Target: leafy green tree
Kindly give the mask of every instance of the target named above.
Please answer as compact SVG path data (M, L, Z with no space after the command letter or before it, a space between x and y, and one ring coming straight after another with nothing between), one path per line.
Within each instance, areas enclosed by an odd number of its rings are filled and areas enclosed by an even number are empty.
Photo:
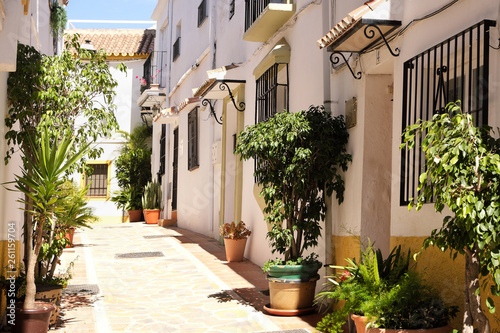
M112 77L109 67L106 63L106 56L103 50L94 53L80 48L77 34L67 41L65 50L60 55L52 56L42 55L33 47L20 44L18 48L17 65L17 70L9 75L8 82L8 98L11 106L5 121L7 130L5 137L10 148L5 157L6 164L15 150L16 145L23 146L27 137L38 131L37 127L41 120L45 120L48 126L59 133L70 132L75 135L75 149L109 136L119 128L114 113L116 107L113 103L117 81ZM102 147L93 147L87 156L91 159L98 158L103 151ZM126 70L124 64L116 67L122 71ZM83 124L77 124L77 118L85 120ZM26 154L30 157L30 153L24 147ZM72 166L72 172L77 166Z
M333 117L321 107L311 106L308 110L295 113L285 112L277 114L268 120L249 127L239 134L236 152L243 159L255 158L257 162L254 174L259 184L263 186L261 192L266 204L264 211L267 215L266 220L271 226L271 230L267 234L273 253L277 252L282 255L285 262L290 260L295 261L302 257L304 250L316 246L321 232L320 221L324 220L326 209L325 198L335 192L339 203L343 202L344 182L340 173L346 170L351 157L346 150L348 135L343 116Z
M443 251L450 249L454 259L459 254L465 255L465 310L463 324L463 332L472 333L475 326L480 333L490 332L489 322L481 307L481 292L480 278L485 276L483 290L489 286L493 295L500 295L500 217L500 140L494 138L490 127L485 126L480 128L474 126L472 116L467 113L463 113L458 105L450 104L447 109L448 113L435 115L430 121L420 121L404 130L404 142L400 148L413 149L417 141L422 140L422 148L425 153L425 172L421 173L418 196L409 205L409 209L414 208L419 211L425 203L434 201L435 210L440 213L447 206L454 215L444 217L442 228L433 230L431 236L424 241L424 248L434 244ZM490 312L495 312L494 301L489 297L486 302ZM487 281L491 276L491 284Z

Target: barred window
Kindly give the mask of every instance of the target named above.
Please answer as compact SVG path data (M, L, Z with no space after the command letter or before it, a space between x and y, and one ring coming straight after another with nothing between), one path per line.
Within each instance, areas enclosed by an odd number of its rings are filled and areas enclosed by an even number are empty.
M207 9L206 0L202 0L198 8L198 27L200 27L203 23L207 17Z
M85 174L85 186L90 185L86 196L93 198L109 198L109 181L110 161L105 163L87 163L87 165L91 170L91 174Z
M177 200L178 178L178 167L179 139L179 132L178 127L174 129L173 134L173 161L172 178L173 176L172 185L172 199L171 206L172 204L172 209L174 212L177 208Z
M199 166L198 155L198 107L189 112L188 117L188 170L193 170Z
M489 28L494 25L494 21L483 21L434 46L409 60L404 63L403 86L402 130L409 126L414 124L420 119L424 121L429 120L436 114L445 112L445 108L448 103L460 100L462 110L471 114L474 118L475 126L481 126L488 123L489 61ZM400 205L407 205L411 198L418 197L419 175L425 171L425 155L421 148L421 137L420 142L416 142L415 148L410 151L402 150L401 157Z
M256 81L256 123L266 121L277 113L288 109L289 105L288 65L287 63L276 63L265 71Z
M159 157L160 159L158 175L158 180L161 184L161 177L165 174L166 152L166 124L162 124L161 130L160 145L160 152Z

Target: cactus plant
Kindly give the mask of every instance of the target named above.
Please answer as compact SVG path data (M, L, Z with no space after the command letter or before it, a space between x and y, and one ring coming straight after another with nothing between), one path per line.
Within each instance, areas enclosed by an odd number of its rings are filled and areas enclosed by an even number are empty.
M162 195L161 186L154 178L152 181L148 182L144 189L144 193L142 199L142 205L144 210L150 210L161 209L162 205Z

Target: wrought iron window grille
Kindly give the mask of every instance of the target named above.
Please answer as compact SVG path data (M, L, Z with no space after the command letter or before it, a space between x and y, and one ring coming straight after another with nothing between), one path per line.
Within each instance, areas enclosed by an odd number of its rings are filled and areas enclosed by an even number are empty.
M173 50L172 54L173 60L171 60L175 62L180 55L180 47L181 37L178 37L173 45Z
M192 171L193 170L199 167L198 154L198 106L188 113L188 170Z
M207 11L207 9L206 0L202 0L198 8L198 25L196 26L200 27L208 16Z
M415 124L420 119L424 121L429 120L436 114L446 112L446 104L460 100L462 111L472 113L476 127L488 124L489 64L489 50L490 28L495 25L495 21L485 20L470 27L408 60L404 63L403 70L402 131L408 126ZM422 136L411 151L401 149L400 192L400 205L407 205L411 199L418 196L419 175L425 171L425 155L421 148Z

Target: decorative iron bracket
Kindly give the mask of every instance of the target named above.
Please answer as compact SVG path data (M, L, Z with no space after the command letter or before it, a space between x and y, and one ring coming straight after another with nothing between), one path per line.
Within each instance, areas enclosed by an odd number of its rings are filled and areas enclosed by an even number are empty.
M438 77L437 89L435 93L433 107L435 114L440 114L444 113L445 109L443 105L439 110L437 109L439 101L441 101L441 97L446 104L447 98L447 93L445 85L444 74L448 71L448 67L446 66L442 66L436 69L436 74Z
M228 84L224 81L222 81L219 86L219 89L222 91L226 90L226 87L232 102L237 111L243 112L245 110L245 106L246 107L244 102L240 102L238 106L236 104L234 97L230 88Z
M394 57L398 57L400 54L400 50L401 49L397 48L393 51L389 45L388 41L387 40L381 30L377 25L373 24L369 24L365 27L364 32L364 34L366 38L371 39L375 37L375 30L377 30L383 40L389 51Z
M332 68L335 68L334 65L338 64L340 60L340 56L341 57L343 58L344 62L349 69L353 77L358 80L361 79L363 73L359 72L356 74L355 74L348 61L343 54L343 53L335 51L330 56L330 61L332 65Z
M214 107L211 102L211 100L205 99L204 98L201 102L202 105L206 107L208 105L210 109L210 113L214 118L217 123L221 125L223 124L222 115L219 119L217 116L215 112Z

